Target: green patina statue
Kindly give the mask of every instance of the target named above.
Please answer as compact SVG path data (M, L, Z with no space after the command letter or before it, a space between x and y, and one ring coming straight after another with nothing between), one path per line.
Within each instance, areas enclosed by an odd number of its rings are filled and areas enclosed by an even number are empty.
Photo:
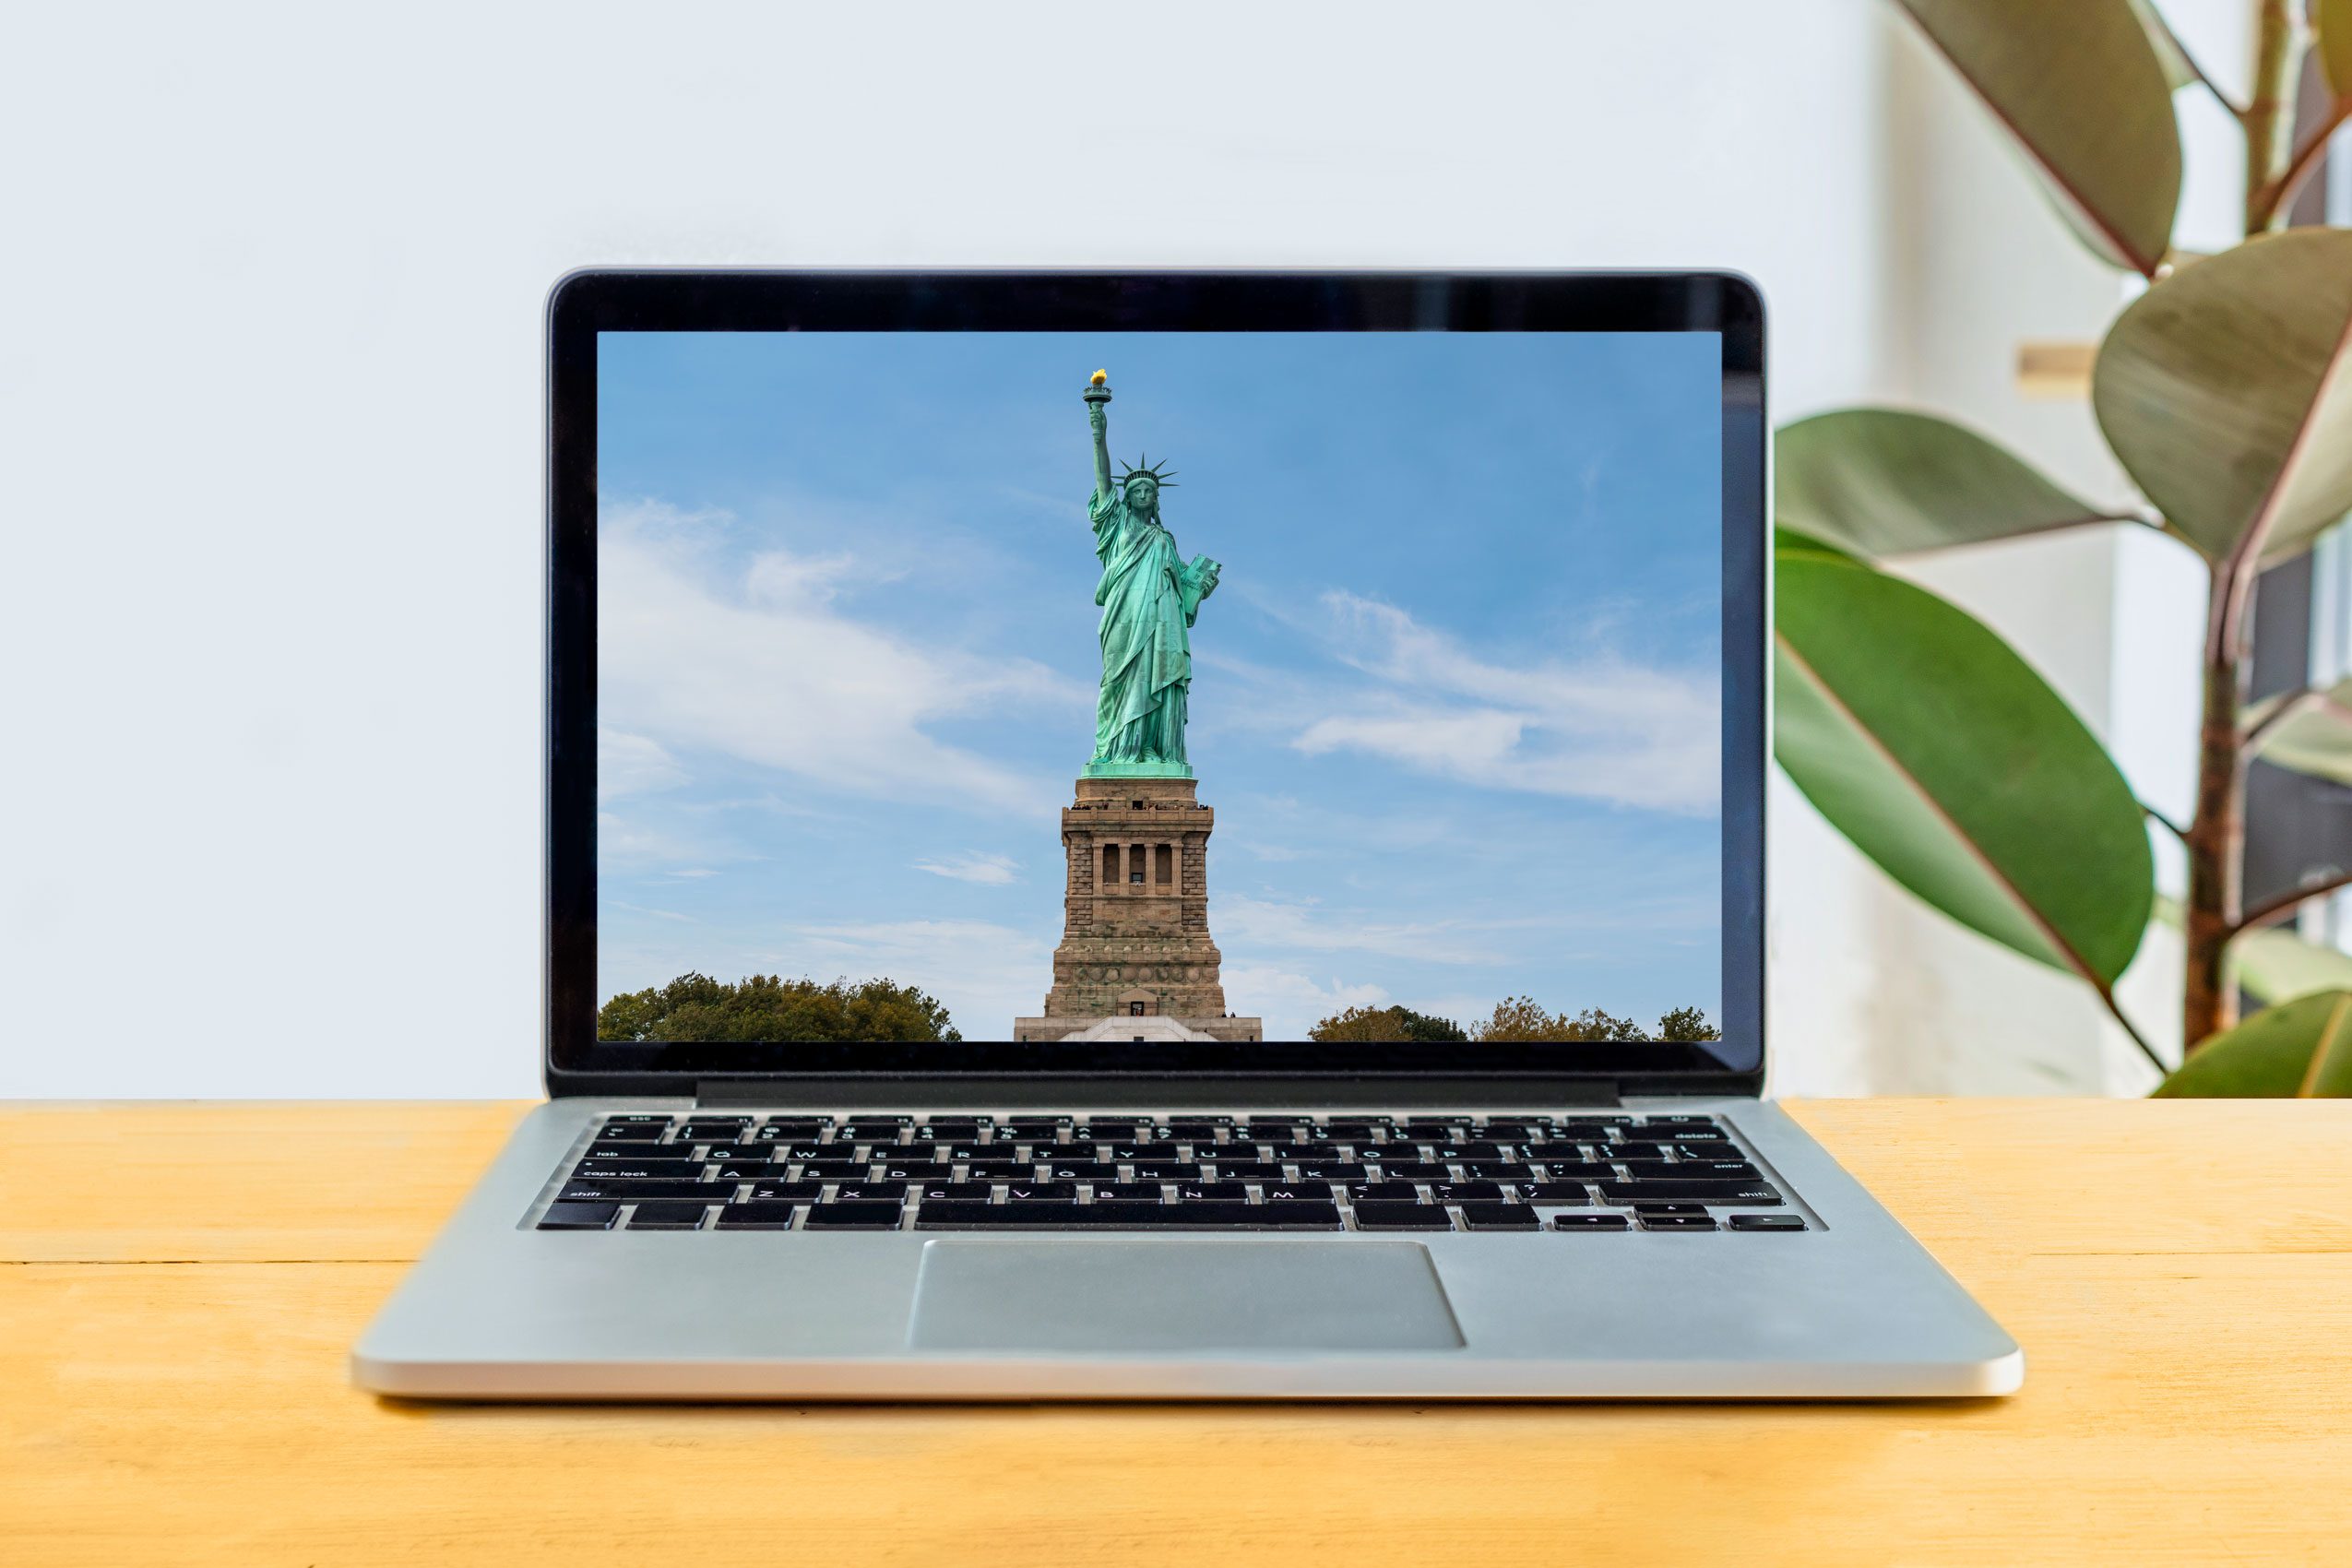
M1192 666L1188 635L1201 605L1217 586L1221 565L1205 555L1182 563L1173 538L1160 520L1160 499L1173 474L1147 461L1113 479L1107 438L1108 373L1098 370L1084 393L1093 438L1095 485L1087 508L1102 570L1094 602L1102 607L1099 631L1102 662L1095 752L1084 773L1094 778L1192 778L1184 738Z

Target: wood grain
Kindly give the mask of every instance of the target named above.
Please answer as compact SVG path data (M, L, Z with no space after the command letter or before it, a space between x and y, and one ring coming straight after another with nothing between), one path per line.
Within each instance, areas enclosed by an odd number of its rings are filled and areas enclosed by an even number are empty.
M1859 1101L1800 1106L1800 1114L1982 1298L2028 1348L2026 1389L2010 1401L1828 1406L1434 1406L527 1408L408 1404L360 1396L344 1380L347 1346L511 1124L516 1106L104 1107L0 1111L0 1562L7 1564L629 1562L683 1555L954 1563L2084 1563L2345 1562L2352 1549L2352 1103Z

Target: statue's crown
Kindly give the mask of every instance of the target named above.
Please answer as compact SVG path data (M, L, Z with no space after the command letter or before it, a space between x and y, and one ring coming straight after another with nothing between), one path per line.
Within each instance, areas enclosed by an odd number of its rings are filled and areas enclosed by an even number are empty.
M1119 477L1119 483L1123 489L1132 480L1138 477L1147 477L1153 480L1158 487L1163 489L1174 487L1173 475L1177 470L1163 469L1164 465L1150 465L1146 454L1143 454L1138 464L1128 466Z

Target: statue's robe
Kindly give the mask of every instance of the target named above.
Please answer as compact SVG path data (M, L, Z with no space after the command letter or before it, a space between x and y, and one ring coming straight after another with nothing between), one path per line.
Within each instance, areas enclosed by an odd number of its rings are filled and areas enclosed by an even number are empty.
M1155 519L1134 513L1120 491L1091 495L1087 506L1102 570L1094 601L1103 609L1099 631L1103 663L1098 710L1097 762L1183 762L1187 696L1192 670L1188 632L1207 592L1200 562L1181 563L1172 535Z

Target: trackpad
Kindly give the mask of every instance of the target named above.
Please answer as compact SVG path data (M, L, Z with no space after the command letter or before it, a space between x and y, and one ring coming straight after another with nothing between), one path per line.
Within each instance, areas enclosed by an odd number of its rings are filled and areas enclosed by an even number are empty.
M988 1239L932 1241L925 1245L909 1334L913 1348L964 1351L1158 1352L1268 1350L1420 1350L1459 1348L1463 1339L1426 1247L1408 1241L1356 1241L1336 1246L1169 1238L1132 1241L1076 1238L1051 1242Z

